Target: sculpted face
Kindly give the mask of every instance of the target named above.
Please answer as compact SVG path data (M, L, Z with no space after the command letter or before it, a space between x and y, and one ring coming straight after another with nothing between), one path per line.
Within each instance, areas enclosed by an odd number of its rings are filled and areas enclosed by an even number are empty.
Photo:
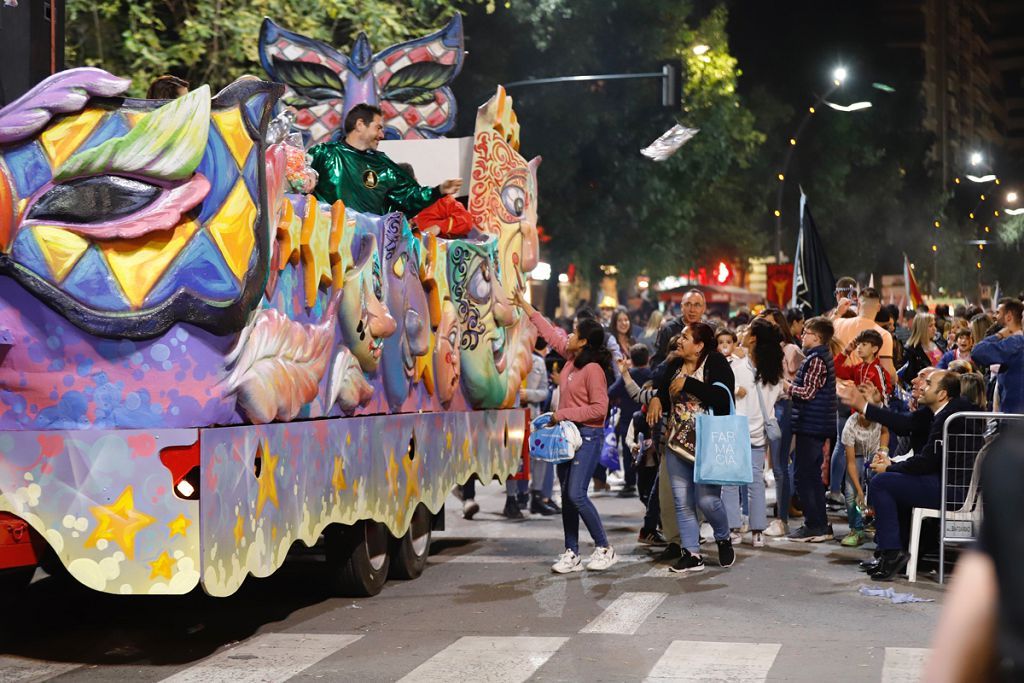
M428 306L419 271L420 254L419 243L414 237L403 215L398 212L385 216L381 221L384 249L385 295L388 309L393 313L397 326L396 333L383 344L385 393L392 410L397 410L406 399L415 373L416 358L425 355L430 351Z
M492 236L481 240L464 239L450 242L448 253L448 269L449 283L461 330L460 339L461 370L464 388L471 406L481 408L499 407L505 398L508 386L509 350L507 328L515 322L513 309L501 283L496 241Z
M356 264L346 273L340 309L339 321L345 345L348 346L363 372L372 373L377 371L383 352L384 339L394 334L396 330L396 323L382 302L383 294L383 282L375 236L371 234L362 234L356 237L357 243L354 247L357 253Z
M445 299L441 305L441 313L440 324L437 331L436 344L434 355L434 364L436 375L436 384L437 396L443 405L449 405L458 388L461 374L460 357L460 331L457 313L454 305L450 299Z
M11 275L36 296L85 331L102 336L144 338L160 334L176 322L189 322L219 334L240 328L259 299L269 259L269 232L262 198L268 194L258 130L279 89L271 84L250 80L236 82L212 99L206 85L169 103L119 99L80 100L82 108L56 120L40 114L54 101L75 102L68 92L116 79L103 71L77 69L55 75L0 113L0 272ZM3 123L21 119L37 123L13 129Z

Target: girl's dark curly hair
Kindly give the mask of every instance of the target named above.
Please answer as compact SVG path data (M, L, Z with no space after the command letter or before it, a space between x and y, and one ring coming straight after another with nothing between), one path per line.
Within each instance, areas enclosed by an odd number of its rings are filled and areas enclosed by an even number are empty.
M592 318L579 318L576 324L576 332L578 339L586 341L586 344L573 360L575 367L581 368L591 363L598 363L608 380L613 377L611 352L607 348L605 340L605 330L599 322Z

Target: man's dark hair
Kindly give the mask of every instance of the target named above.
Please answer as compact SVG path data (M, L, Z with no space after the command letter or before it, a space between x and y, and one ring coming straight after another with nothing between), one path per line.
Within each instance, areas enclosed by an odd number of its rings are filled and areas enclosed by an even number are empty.
M857 280L853 278L848 276L844 276L839 278L836 282L836 289L856 288L858 285Z
M967 306L963 304L959 304L954 307L953 316L957 318L967 318Z
M829 346L834 334L834 327L831 320L823 316L818 316L807 321L805 325L805 329L809 330L815 334L821 339L822 345Z
M938 382L938 388L945 391L949 400L955 399L960 397L960 374L952 371L939 371L940 376Z
M548 345L547 341L543 337L538 335L538 336L534 344L534 350L539 352L544 350Z
M802 321L806 318L803 312L799 307L790 307L785 310L785 315L786 321L790 324L798 321Z
M928 313L929 311L929 307L925 304L919 304L916 308L917 312L924 313Z
M876 349L881 349L882 343L882 336L875 330L871 329L867 329L862 331L855 337L854 342L858 344L864 342L872 345L876 347Z
M872 287L866 287L860 291L860 298L865 299L880 300L880 296L878 290Z
M647 366L650 356L650 351L646 345L638 343L633 345L629 349L629 354L630 360L634 368Z
M1009 297L1004 297L999 300L998 305L1003 306L1011 315L1016 323L1020 324L1024 315L1024 303L1017 299Z
M596 320L597 316L595 312L590 308L586 306L581 306L576 312L575 318L577 322L581 320L587 319Z
M879 310L875 317L874 321L876 324L883 325L888 323L892 321L893 319L889 311L888 307L884 306L879 309Z
M189 82L173 75L164 75L157 78L151 83L147 92L147 99L175 99L179 97L178 89L183 88L188 90L189 86Z
M358 122L361 121L367 126L371 124L375 116L382 116L382 110L375 106L365 103L361 103L354 106L346 116L344 123L344 130L346 135L354 131Z

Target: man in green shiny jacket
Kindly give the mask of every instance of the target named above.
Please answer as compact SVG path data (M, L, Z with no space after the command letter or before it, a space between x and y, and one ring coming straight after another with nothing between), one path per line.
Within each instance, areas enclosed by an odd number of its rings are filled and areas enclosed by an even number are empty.
M435 187L423 187L385 154L377 150L379 142L384 138L381 109L368 104L358 104L345 116L345 141L319 144L311 148L312 166L320 175L314 193L318 200L331 204L340 199L347 207L361 212L381 215L395 211L402 211L411 217L444 196L456 194L462 185L461 179L450 179Z

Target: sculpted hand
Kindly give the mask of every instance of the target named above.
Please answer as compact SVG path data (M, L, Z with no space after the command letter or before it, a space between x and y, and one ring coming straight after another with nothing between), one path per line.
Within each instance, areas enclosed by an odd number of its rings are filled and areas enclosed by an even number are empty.
M447 195L454 195L461 189L462 181L459 177L455 179L450 179L443 181L439 187L442 194Z

